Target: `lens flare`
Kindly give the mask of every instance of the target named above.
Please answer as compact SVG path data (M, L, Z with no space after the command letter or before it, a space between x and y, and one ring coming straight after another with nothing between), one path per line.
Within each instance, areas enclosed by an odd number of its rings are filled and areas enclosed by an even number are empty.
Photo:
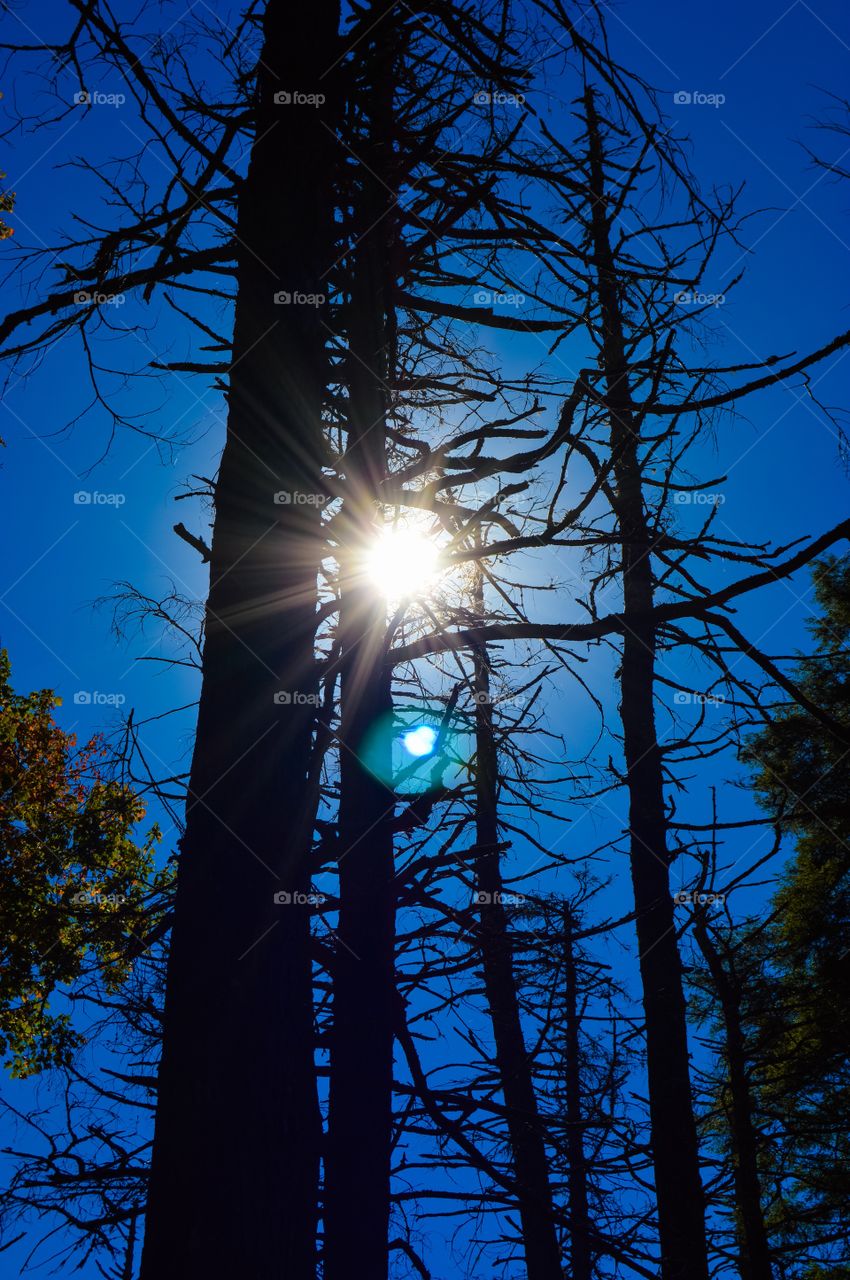
M432 753L437 741L437 731L432 726L421 725L408 731L403 735L402 740L405 749L410 755L418 758L426 756Z
M389 788L404 796L424 794L438 788L459 786L468 776L468 763L475 751L474 724L464 715L457 712L445 724L446 708L444 703L420 702L416 705L399 706L375 719L364 735L358 747L358 755L363 765ZM438 750L442 731L442 749Z

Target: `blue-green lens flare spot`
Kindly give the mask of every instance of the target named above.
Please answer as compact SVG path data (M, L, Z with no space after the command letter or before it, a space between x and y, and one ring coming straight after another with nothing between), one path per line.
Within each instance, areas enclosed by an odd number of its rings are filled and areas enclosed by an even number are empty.
M404 733L402 739L403 744L408 753L414 757L421 757L429 755L433 752L437 742L438 734L437 730L429 725L421 725Z
M421 703L415 706L398 707L375 722L364 736L358 753L362 763L372 774L401 795L420 794L439 787L458 785L467 775L467 763L474 753L474 733L472 725L463 714L455 712L444 735L441 751L436 750L446 705Z

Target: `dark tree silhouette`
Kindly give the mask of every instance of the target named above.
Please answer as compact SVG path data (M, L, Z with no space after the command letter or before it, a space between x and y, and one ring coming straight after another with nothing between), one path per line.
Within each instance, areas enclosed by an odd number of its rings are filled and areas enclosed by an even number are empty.
M314 637L317 624L318 506L300 497L322 492L323 413L328 375L320 308L297 304L300 296L320 295L334 256L332 177L335 156L326 118L335 108L330 82L322 79L338 49L338 9L332 1L298 12L275 0L265 11L255 96L255 140L239 200L235 310L227 437L216 484L200 707L179 867L166 996L163 1047L142 1273L145 1278L196 1275L314 1276L321 1129L313 1055L313 1015L307 896L312 815L305 811L307 772L315 715ZM325 84L325 103L299 105ZM234 1072L242 1061L250 1064L250 1085Z

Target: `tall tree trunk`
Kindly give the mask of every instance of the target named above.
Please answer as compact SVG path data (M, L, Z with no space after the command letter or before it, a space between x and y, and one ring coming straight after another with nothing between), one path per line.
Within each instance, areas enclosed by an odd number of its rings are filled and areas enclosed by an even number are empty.
M656 735L654 704L655 630L651 617L654 600L651 537L644 510L639 432L634 413L616 264L611 247L606 201L603 145L592 91L585 95L589 148L592 247L602 324L602 360L616 487L616 511L621 549L624 602L624 632L621 677L621 709L629 796L630 852L645 1018L650 1115L663 1280L708 1280L704 1199L690 1081L686 1008L670 887L662 755Z
M580 1052L577 966L573 939L574 927L572 909L566 905L563 915L564 964L565 968L565 1105L567 1128L568 1182L571 1280L590 1280L592 1271L587 1165L584 1149L583 1132L581 1058Z
M296 295L321 294L334 251L331 169L336 162L330 89L321 75L336 57L339 15L336 0L320 0L304 9L269 0L258 72L256 135L239 202L237 295L227 434L217 485L201 694L168 971L163 1048L142 1274L145 1280L231 1280L238 1275L258 1280L315 1278L320 1126L315 1077L308 907L304 904L312 823L305 806L307 764L315 716L315 629L323 438L321 417L327 374L321 313ZM298 103L299 93L328 95L320 107Z
M563 1275L545 1146L517 996L512 944L502 897L498 819L498 758L494 731L489 666L486 645L473 646L476 735L476 827L475 872L480 905L479 942L487 1003L493 1027L496 1063L506 1108L528 1280L561 1280ZM483 586L477 572L475 606L480 618L484 613Z
M341 696L339 850L340 909L334 979L330 1066L329 1125L325 1179L324 1280L349 1280L353 1267L363 1280L384 1280L388 1267L395 985L394 977L395 889L393 851L394 793L378 775L390 776L391 673L385 662L386 602L378 585L364 577L362 555L374 539L381 514L381 484L386 474L387 383L390 375L391 249L394 222L392 122L395 39L391 4L379 6L373 39L360 53L372 81L363 101L369 129L356 176L347 378L349 397L348 439L344 463L348 495L343 516L341 562ZM364 740L376 729L382 746L372 748L373 773L363 762Z
M738 980L728 971L702 919L696 918L694 931L696 940L705 959L717 993L723 1024L731 1103L731 1131L736 1209L739 1241L739 1264L742 1280L772 1280L773 1275L769 1242L763 1214L757 1156L757 1140L752 1093L749 1082L746 1046L741 1016L742 993Z

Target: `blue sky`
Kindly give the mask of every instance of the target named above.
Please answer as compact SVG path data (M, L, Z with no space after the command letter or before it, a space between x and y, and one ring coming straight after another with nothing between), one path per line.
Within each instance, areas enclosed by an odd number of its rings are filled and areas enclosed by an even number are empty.
M93 605L125 579L155 597L170 589L202 599L206 579L196 554L170 530L180 518L201 533L201 517L173 499L192 473L211 474L223 435L223 399L202 380L181 375L129 390L127 404L151 411L150 423L175 435L175 449L165 453L144 436L120 429L108 450L109 422L100 409L88 414L70 432L64 429L91 399L75 339L66 339L23 381L13 379L0 414L6 448L0 457L0 514L4 563L0 592L0 642L10 650L17 688L52 687L64 698L59 721L82 737L116 725L115 700L142 719L186 703L195 695L191 674L138 659L164 652L154 630L118 644L110 628L110 608ZM831 110L825 90L840 94L850 81L850 11L838 0L814 4L720 1L711 6L684 6L668 0L628 0L605 9L615 53L657 87L676 131L690 135L693 168L705 187L746 184L740 207L755 211L747 230L747 277L714 313L715 357L728 363L817 346L850 324L850 183L836 183L812 167L799 142L803 140L850 165L850 140L812 132L811 123ZM761 396L745 418L720 423L714 457L706 447L705 469L729 476L721 518L733 536L783 542L822 530L847 515L849 484L839 461L836 435L798 390L782 387ZM50 133L11 138L0 155L18 204L11 220L20 244L54 243L73 217L92 209L87 179L60 164L81 153L95 163L133 145L133 113L105 104L67 120ZM751 635L782 654L802 643L812 596L806 576L771 590L741 613ZM112 308L122 360L130 351L140 364L181 340L161 302L146 307L131 300ZM190 714L151 725L144 733L148 749L171 768L184 761L192 739ZM68 28L67 6L59 0L24 6L20 14L42 39ZM828 403L850 405L850 355L818 378L818 392ZM705 282L705 290L722 294L746 262L726 250L717 279ZM551 698L553 727L572 732L577 705L565 692ZM695 778L691 803L704 820L708 785L726 777L727 765ZM7 97L35 103L41 87L21 79L0 84ZM572 618L569 598L546 605L553 616ZM210 13L228 17L235 7L212 0ZM16 1275L18 1267L1 1255L0 1275ZM103 695L83 706L73 698L80 692ZM19 305L16 289L6 288L6 307ZM535 347L511 344L512 360ZM103 81L101 93L119 93L122 86Z

